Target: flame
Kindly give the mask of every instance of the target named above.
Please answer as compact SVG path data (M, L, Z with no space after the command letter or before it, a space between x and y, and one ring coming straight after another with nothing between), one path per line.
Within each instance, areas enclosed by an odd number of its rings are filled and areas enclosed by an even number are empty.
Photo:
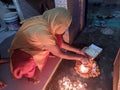
M90 60L90 63L87 65L81 64L81 62L77 62L77 60L74 68L76 72L77 73L81 76L85 78L89 78L93 77L94 78L100 75L99 67L95 61L94 60Z
M89 68L84 66L83 63L80 67L81 72L83 73L87 73L89 70Z
M83 85L81 84L79 84L80 88L83 88Z
M86 85L87 84L80 82L82 81L76 80L73 82L67 77L63 77L63 79L58 81L60 89L61 90L87 90L85 89Z

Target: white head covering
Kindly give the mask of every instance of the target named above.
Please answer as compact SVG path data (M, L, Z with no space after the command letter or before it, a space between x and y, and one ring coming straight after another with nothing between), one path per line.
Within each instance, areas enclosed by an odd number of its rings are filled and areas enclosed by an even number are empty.
M60 7L56 8L55 8L44 12L42 16L43 16L43 18L47 21L50 26L51 30L50 28L50 31L53 35L58 34L63 34L69 26L72 20L72 16L70 15L69 11L64 8Z

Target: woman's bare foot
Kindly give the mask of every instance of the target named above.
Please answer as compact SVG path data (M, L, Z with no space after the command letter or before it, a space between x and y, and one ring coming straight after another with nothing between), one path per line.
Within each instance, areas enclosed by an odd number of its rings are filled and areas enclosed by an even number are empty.
M2 89L6 87L7 85L7 84L1 81L0 82L0 89Z
M34 83L32 84L37 84L41 81L40 80L34 77L32 78L28 78L28 81Z

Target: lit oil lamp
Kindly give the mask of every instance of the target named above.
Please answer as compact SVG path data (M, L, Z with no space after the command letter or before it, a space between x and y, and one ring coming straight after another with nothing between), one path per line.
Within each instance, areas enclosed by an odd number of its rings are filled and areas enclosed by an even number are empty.
M82 77L86 78L97 77L99 75L100 75L99 67L98 66L94 59L102 52L102 48L99 47L93 44L92 43L89 47L85 47L82 49L84 53L85 52L89 57L89 64L87 65L83 65L80 61L76 61L75 67L74 68L76 72L77 73Z
M58 81L60 89L61 90L86 90L86 88L84 88L88 85L85 83L83 83L78 80L77 80L73 82L67 77L63 77L63 79Z
M99 68L97 64L94 60L90 60L90 63L87 65L80 64L82 63L80 61L76 61L75 67L74 68L76 72L77 73L82 77L87 78L96 77L100 75L100 73Z

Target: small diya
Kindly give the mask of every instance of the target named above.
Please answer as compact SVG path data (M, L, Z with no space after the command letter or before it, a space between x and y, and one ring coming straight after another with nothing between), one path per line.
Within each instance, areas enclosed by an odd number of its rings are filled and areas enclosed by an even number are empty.
M74 68L77 74L78 74L82 77L87 78L94 78L100 75L100 73L99 68L97 64L94 60L90 60L90 63L87 65L83 65L80 61L76 61L76 63Z
M100 74L99 67L95 61L94 59L101 53L103 49L94 44L92 44L88 47L85 47L82 49L83 51L84 52L89 56L91 57L89 61L89 64L87 65L83 65L80 61L76 61L75 67L74 68L76 72L77 73L82 77L86 78L90 78L94 77L92 78L99 76Z

